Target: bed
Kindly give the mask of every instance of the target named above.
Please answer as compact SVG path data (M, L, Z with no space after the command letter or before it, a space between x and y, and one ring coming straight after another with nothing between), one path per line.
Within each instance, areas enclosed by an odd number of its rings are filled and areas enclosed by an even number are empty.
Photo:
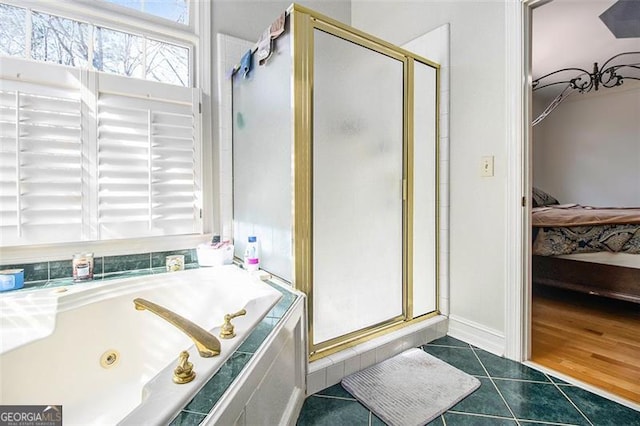
M534 189L534 196L532 212L533 250L532 269L533 283L564 288L633 302L640 303L640 208L599 208L574 204L560 204L546 193L544 198L536 197L538 190Z

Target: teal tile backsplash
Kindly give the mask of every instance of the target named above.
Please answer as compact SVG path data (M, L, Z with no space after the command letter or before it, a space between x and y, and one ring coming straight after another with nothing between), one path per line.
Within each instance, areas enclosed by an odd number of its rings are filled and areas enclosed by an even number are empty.
M49 263L49 280L71 277L72 275L72 266L71 261L53 261ZM94 268L94 275L95 273L95 266Z
M147 269L151 269L151 253L142 253L140 254L135 254L119 256L105 256L103 270L105 274L110 273L124 271Z
M166 256L178 254L185 256L185 267L190 268L193 264L197 264L197 257L194 249L181 250L134 254L118 256L100 256L94 257L94 280L102 279L106 275L110 275L132 271L146 270L146 273L151 273L153 268L164 271ZM51 280L65 279L72 278L72 260L65 260L24 264L10 264L0 265L0 269L24 269L24 280L27 285L26 288L34 288L45 284Z

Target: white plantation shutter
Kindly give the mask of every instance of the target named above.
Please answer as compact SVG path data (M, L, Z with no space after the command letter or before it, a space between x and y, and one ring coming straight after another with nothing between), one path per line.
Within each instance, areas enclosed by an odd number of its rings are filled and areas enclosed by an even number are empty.
M105 239L165 235L188 234L199 232L201 226L197 178L197 134L199 130L198 97L194 89L176 87L168 94L165 85L146 82L130 88L125 94L112 92L111 89L121 91L123 86L111 84L112 77L101 76L98 98L98 218L100 238Z
M0 245L6 246L116 239L155 236L198 234L202 232L201 205L201 182L199 90L46 64L35 64L15 58L0 58Z
M26 242L40 243L77 241L82 239L82 187L83 169L81 111L80 89L75 87L60 88L20 81L2 81L0 88L0 236L3 245L14 245Z

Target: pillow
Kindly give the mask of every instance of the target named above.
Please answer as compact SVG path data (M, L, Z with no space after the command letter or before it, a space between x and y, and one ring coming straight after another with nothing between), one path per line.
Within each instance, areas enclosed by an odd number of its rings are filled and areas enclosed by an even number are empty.
M559 204L558 200L549 194L533 186L532 193L532 207L540 207L550 205Z

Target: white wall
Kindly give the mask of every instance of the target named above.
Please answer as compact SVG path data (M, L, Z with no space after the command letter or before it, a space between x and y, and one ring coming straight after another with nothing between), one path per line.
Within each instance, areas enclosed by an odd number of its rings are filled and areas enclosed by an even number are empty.
M619 88L606 89L586 94L574 94L560 105L543 121L533 129L533 185L550 193L562 203L575 203L597 206L640 206L640 85L629 81Z
M506 255L506 174L505 161L507 136L506 132L505 41L505 6L502 2L488 1L428 1L416 2L352 0L351 17L353 26L396 44L400 45L445 23L450 23L450 245L450 324L457 323L466 328L492 338L494 344L503 342L505 326L504 296L506 285L504 260ZM480 160L483 155L495 155L495 177L480 177Z

